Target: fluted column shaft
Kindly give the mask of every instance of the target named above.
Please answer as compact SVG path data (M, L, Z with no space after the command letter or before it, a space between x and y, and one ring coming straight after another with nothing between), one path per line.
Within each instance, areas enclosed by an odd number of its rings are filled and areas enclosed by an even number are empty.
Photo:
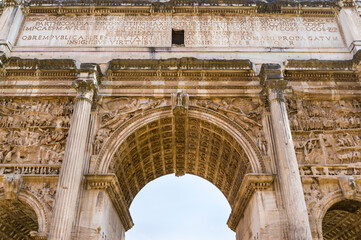
M287 83L283 78L281 72L278 73L270 73L265 81L268 94L268 98L270 106L271 118L275 144L276 148L276 162L278 177L280 183L282 198L287 218L288 235L288 239L295 240L312 240L309 222L307 209L304 196L302 184L299 172L298 165L291 133L285 102L284 93Z
M76 205L82 179L83 175L83 169L87 134L91 110L91 105L96 85L96 80L91 74L83 73L73 84L77 91L77 96L74 105L74 109L67 141L60 175L57 190L54 213L54 216L49 235L49 240L68 240L71 238L72 226L76 213Z

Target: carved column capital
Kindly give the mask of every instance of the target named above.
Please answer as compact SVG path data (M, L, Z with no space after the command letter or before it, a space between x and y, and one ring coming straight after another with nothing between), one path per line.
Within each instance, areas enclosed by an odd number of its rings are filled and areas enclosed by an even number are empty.
M261 80L264 84L265 89L267 93L269 101L271 102L275 100L278 101L283 101L285 100L284 95L284 90L286 89L288 81L284 80L284 79L280 64L264 64L262 67L260 75L261 76Z
M78 73L78 77L72 84L72 85L77 91L76 101L77 100L85 100L91 103L93 99L94 93L95 95L98 90L98 71L96 70L96 66L92 65L93 68L91 68L81 69Z

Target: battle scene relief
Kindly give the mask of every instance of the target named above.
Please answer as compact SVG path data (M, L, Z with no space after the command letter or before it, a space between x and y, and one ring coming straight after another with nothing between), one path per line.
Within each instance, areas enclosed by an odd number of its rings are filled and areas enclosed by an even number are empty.
M48 98L1 98L0 103L0 163L5 164L61 164L64 152L65 144L70 124L73 107L72 99L66 98L60 98L56 99Z
M326 100L304 100L298 98L288 101L288 110L290 125L292 132L298 162L302 164L341 164L356 163L361 161L361 115L360 100L356 99Z

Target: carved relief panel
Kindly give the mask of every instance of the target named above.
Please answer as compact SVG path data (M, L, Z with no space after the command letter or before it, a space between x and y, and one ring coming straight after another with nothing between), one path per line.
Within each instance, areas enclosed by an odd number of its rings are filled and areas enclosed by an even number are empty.
M155 109L171 105L171 98L103 98L98 103L99 108L98 109L98 128L95 134L93 144L93 155L98 155L102 147L113 131L132 118L142 114L148 110ZM262 127L262 114L263 108L259 99L225 98L200 99L200 98L191 97L189 101L189 105L208 109L222 115L242 127L254 140L263 154L267 155L267 145Z
M57 99L51 99L39 98L35 99L29 98L2 98L0 102L0 163L7 164L22 164L26 163L41 164L52 164L61 163L63 156L64 150L72 113L73 103L69 98Z
M263 107L259 99L233 98L214 98L210 99L193 99L191 103L196 106L203 107L217 112L227 117L236 123L244 129L255 141L261 151L263 155L267 155L267 145L265 137L262 126L262 117Z
M361 114L360 101L357 99L353 99L332 101L310 100L295 99L288 102L288 107L289 119L295 145L296 153L299 163L306 164L334 164L355 163L361 161L361 149L360 145L361 141Z
M111 133L127 121L136 116L143 113L148 110L163 106L170 105L170 99L140 98L103 98L98 102L99 124L95 137L93 144L93 154L97 155L105 142L109 137Z
M33 182L25 182L22 187L24 189L29 191L37 197L42 201L48 206L50 210L52 210L54 206L56 193L57 185L57 181L51 180L53 181Z

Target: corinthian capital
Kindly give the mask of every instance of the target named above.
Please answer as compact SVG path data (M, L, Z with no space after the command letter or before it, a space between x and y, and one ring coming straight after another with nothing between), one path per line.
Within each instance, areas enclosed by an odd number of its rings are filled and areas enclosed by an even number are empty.
M77 94L76 99L78 100L83 99L81 100L86 100L90 102L92 102L93 97L96 91L98 91L98 71L96 70L96 66L92 65L90 65L94 68L89 68L89 65L85 65L88 67L86 68L81 68L81 69L78 74L78 78L73 82L72 86L77 90Z

